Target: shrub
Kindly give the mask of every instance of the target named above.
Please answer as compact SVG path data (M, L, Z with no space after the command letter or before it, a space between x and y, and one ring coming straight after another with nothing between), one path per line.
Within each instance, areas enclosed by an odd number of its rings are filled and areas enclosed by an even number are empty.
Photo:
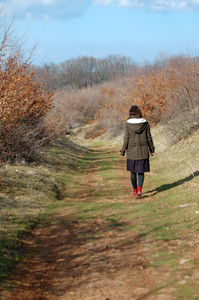
M49 133L45 125L45 117L48 111L51 109L53 100L52 95L44 91L42 84L36 83L33 79L33 73L28 73L28 64L27 60L24 60L20 47L16 47L9 36L10 30L10 26L8 26L3 35L1 34L0 62L0 151L1 159L5 160L10 159L23 158L30 159L35 154L41 144L42 145L47 139Z
M73 128L89 123L94 120L97 106L96 105L96 88L86 88L81 90L68 90L64 89L56 91L54 98L54 107L49 116L52 120L53 123L58 125L58 126L66 131L70 128Z

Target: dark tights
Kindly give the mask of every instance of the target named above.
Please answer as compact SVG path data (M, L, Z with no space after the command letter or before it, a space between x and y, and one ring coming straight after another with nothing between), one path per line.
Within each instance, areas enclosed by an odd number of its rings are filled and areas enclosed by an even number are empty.
M144 173L138 173L138 185L137 184L137 173L135 173L131 172L131 182L133 186L134 189L137 189L137 186L140 186L142 187L144 182Z

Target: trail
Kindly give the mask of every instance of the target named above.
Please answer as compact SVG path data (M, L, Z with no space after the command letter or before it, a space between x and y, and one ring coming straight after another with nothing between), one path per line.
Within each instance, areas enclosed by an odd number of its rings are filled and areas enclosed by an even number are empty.
M147 256L147 249L143 244L142 238L137 231L117 231L114 226L110 228L110 221L103 218L96 212L94 219L78 220L74 220L75 209L73 205L64 207L52 219L50 225L43 228L36 228L30 237L23 242L26 244L27 249L31 249L32 253L18 266L13 277L13 287L11 291L5 295L2 299L39 300L45 299L72 300L127 300L132 299L139 300L143 299L154 300L173 300L172 290L163 287L165 281L171 274L167 271L163 270L164 274L159 274L150 265ZM101 176L99 171L94 161L85 172L87 173L79 179L78 188L71 193L71 198L64 200L68 203L87 202L91 201L92 190L100 188ZM134 203L129 182L129 175L124 168L124 163L121 159L115 167L115 172L119 172L121 180L118 181L118 186L122 186L122 189L126 191L121 201ZM99 201L102 203L110 203L116 201L107 194L102 197ZM103 214L108 217L111 213L106 209ZM104 188L107 188L107 193L111 193L111 185ZM135 220L131 220L131 225L135 223Z

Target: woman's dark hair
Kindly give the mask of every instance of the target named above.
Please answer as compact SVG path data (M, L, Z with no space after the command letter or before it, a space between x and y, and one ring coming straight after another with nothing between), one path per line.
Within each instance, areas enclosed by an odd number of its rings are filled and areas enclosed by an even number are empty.
M142 116L142 115L141 111L139 107L135 105L136 106L132 106L129 111L129 116L140 115L141 118Z

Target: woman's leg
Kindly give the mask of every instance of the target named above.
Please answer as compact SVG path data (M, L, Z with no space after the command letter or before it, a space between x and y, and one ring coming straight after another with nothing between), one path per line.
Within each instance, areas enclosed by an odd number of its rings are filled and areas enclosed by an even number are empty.
M134 191L134 195L137 199L137 174L132 172L131 173L131 181Z
M144 181L144 173L138 173L138 186L141 186L142 188Z
M137 174L132 172L131 173L131 182L134 189L137 189Z
M141 198L142 188L144 181L144 173L138 173L138 191L137 198Z

